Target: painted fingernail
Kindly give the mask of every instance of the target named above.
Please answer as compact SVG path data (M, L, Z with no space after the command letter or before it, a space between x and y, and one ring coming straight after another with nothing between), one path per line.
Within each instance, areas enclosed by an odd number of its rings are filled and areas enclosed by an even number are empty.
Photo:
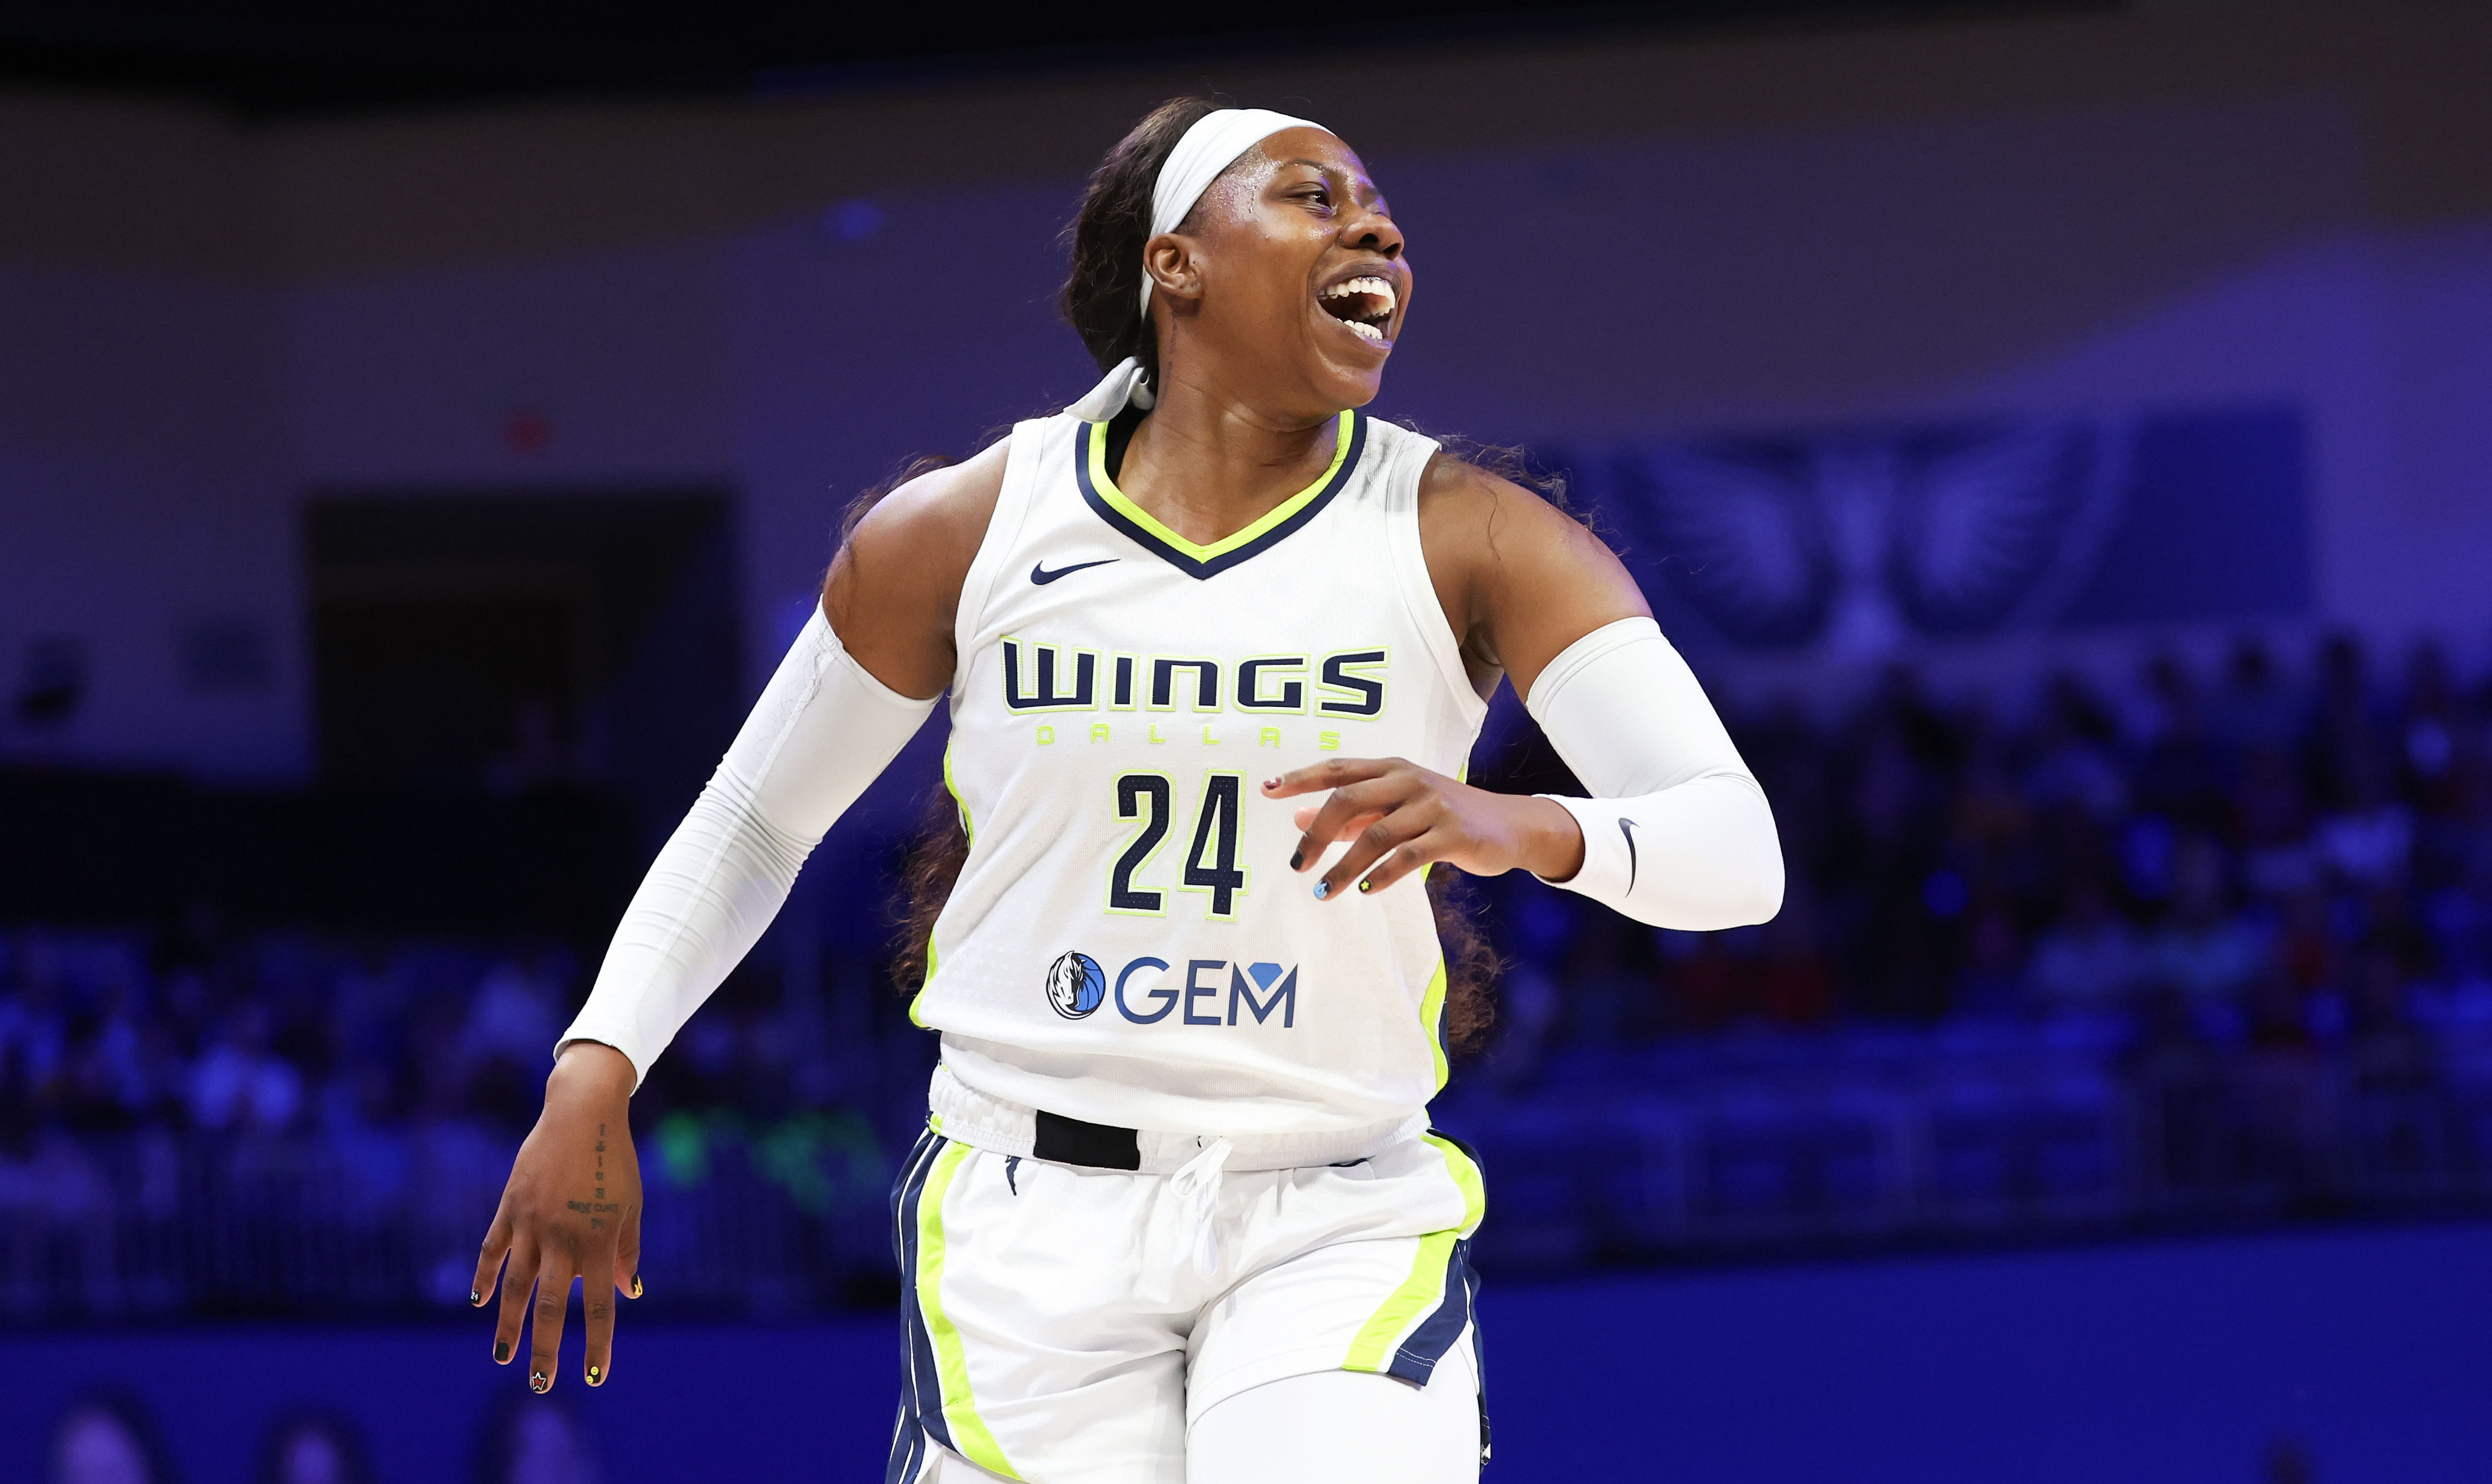
M1328 882L1320 880L1313 889L1313 894L1316 900L1320 901L1327 899L1330 891L1330 886Z
M1290 869L1295 871L1301 869L1303 858L1303 849L1293 850L1289 862Z
M1373 884L1371 879L1362 878L1357 884L1357 890L1362 894L1367 894L1372 890Z
M482 1296L480 1291L471 1289L469 1297L471 1306L482 1305Z
M546 1372L531 1372L529 1382L532 1390L538 1393L543 1393L549 1390L550 1385L550 1377Z
M637 1299L643 1295L643 1287L640 1275L636 1273L632 1279L631 1289L632 1296Z
M1262 787L1267 789L1277 787L1281 781L1278 777L1264 781Z
M604 1374L599 1366L592 1364L586 1368L587 1382L592 1386L602 1385Z
M509 1342L497 1341L494 1350L494 1358L496 1363L507 1363L510 1357L511 1346Z

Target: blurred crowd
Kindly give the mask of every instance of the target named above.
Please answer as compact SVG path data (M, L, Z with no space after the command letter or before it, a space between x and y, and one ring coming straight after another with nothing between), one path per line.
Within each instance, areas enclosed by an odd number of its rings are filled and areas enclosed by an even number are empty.
M26 927L0 935L0 1149L48 1129L99 1134L144 1126L260 1133L394 1123L417 1116L522 1117L574 988L576 965L560 947L535 946L501 954L430 945L364 946L286 934L227 939L203 911L169 935Z
M1492 928L1509 958L1493 1076L1520 1088L1566 1046L1615 1046L1719 1032L1987 1018L2079 1023L2139 1042L2363 1048L2378 1059L2428 1055L2418 1031L2492 1008L2492 685L2463 681L2439 646L2420 644L2385 677L2341 635L2293 665L2245 640L2210 675L2166 653L2109 690L2062 671L2022 708L1935 698L1899 668L1839 721L1785 705L1738 721L1738 740L1773 801L1791 872L1784 910L1765 927L1708 934L1652 932L1515 877L1492 884ZM584 988L581 963L562 945L379 942L308 934L227 935L205 908L164 931L0 931L0 1151L21 1147L37 1130L345 1128L457 1116L520 1129L533 1117L548 1051ZM652 1080L643 1106L780 1116L801 1108L872 1101L925 1055L900 1046L875 963L824 965L822 1004L780 993L775 964L750 966L691 1027Z
M115 1387L79 1396L54 1422L44 1476L55 1484L171 1484L182 1476L155 1415L135 1392ZM481 1484L591 1484L607 1476L596 1436L574 1406L551 1399L533 1399L529 1406L506 1397L488 1410L473 1444L469 1477ZM353 1418L328 1408L300 1408L276 1415L262 1430L252 1479L258 1484L371 1484L381 1475L364 1430Z
M586 987L576 953L557 942L465 942L292 932L227 933L203 909L163 932L23 926L0 934L0 1318L366 1311L463 1305L477 1238L490 1219L517 1144L537 1113L555 1040ZM895 1148L920 1120L931 1044L868 987L802 996L758 969L735 975L643 1085L634 1108L646 1184L695 1199L658 1202L643 1247L687 1275L668 1300L683 1309L810 1309L832 1303L887 1250L876 1215ZM867 1013L837 1026L825 1007L834 1000Z
M533 1120L556 1038L587 987L577 954L562 944L375 939L310 933L225 934L204 908L170 931L71 929L34 925L0 931L0 1159L44 1132L105 1133L140 1128L267 1134L382 1127L447 1118L521 1131ZM759 968L734 978L651 1078L645 1093L652 1114L729 1109L763 1119L858 1098L874 1075L875 1048L836 1045L817 1004L792 1003Z
M1845 1183L1932 1211L1949 1198L2152 1212L2156 1190L2276 1188L2281 1205L2342 1202L2399 1178L2428 1198L2492 1185L2492 691L2426 643L2382 674L2351 638L2285 658L2246 640L2210 668L2161 655L2119 686L2058 673L2014 706L1933 695L1899 668L1837 718L1788 705L1735 719L1735 732L1773 802L1791 872L1785 908L1769 925L1708 935L1647 930L1517 874L1484 884L1490 932L1510 963L1487 1056L1459 1077L1447 1114L1491 1142L1546 1120L1556 1148L1660 1119L1636 1154L1605 1161L1650 1186L1631 1198L1597 1181L1547 1195L1551 1252L1577 1253L1628 1210L1675 1210L1676 1233L1834 1226ZM467 1254L537 1103L551 1046L587 985L579 950L555 943L392 939L306 931L229 931L205 907L155 929L0 929L0 1310L179 1308L203 1302L357 1303L415 1288L441 1303L464 1301ZM875 1224L889 1158L920 1120L932 1041L908 1024L885 960L785 935L770 941L688 1027L635 1101L650 1183L704 1195L669 1218L685 1268L815 1302L886 1257ZM338 1192L337 1210L428 1209L440 1219L416 1250L359 1233L380 1278L329 1288L221 1266L263 1216L292 1241L310 1191ZM283 1146L295 1195L237 1198L204 1235L188 1196L275 1178L265 1150ZM1564 787L1529 742L1482 774L1503 787ZM1870 1083L1912 1107L1862 1121L1844 1100ZM1524 1230L1522 1188L1507 1178L1505 1239Z
M1809 1029L1833 1024L2028 1021L2126 1044L2139 1056L2169 1046L2339 1049L2421 1074L2432 1028L2492 1012L2492 685L2463 682L2440 646L2418 644L2391 675L2377 674L2358 640L2338 635L2296 666L2245 639L2210 674L2163 653L2121 687L2057 673L2023 707L1932 697L1907 669L1893 668L1852 714L1829 725L1787 704L1734 723L1739 743L1773 802L1791 875L1783 912L1767 926L1710 935L1646 931L1553 891L1507 888L1497 912L1510 946L1498 1076L1527 1086L1568 1046L1605 1047L1726 1030Z

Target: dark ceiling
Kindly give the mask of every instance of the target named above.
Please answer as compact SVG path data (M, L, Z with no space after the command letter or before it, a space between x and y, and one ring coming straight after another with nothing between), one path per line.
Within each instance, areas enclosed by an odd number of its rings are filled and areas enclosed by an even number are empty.
M2116 0L1650 0L1640 3L1529 5L1507 0L1365 0L1338 7L1248 7L1098 0L1085 4L930 0L879 5L718 0L708 5L591 5L524 0L0 0L0 78L156 93L212 101L246 114L363 111L491 98L558 95L727 95L834 90L975 73L1311 53L1330 62L1366 56L1388 62L1398 47L1587 33L1714 34L1776 28L1917 22L1961 16L2119 8Z

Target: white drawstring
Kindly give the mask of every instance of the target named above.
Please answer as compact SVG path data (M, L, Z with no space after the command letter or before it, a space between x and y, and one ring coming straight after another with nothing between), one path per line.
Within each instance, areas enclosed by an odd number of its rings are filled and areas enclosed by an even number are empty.
M1176 1199L1193 1263L1206 1274L1217 1269L1220 1246L1217 1208L1225 1163L1234 1147L1227 1138L1214 1137L1170 1178L1170 1194Z

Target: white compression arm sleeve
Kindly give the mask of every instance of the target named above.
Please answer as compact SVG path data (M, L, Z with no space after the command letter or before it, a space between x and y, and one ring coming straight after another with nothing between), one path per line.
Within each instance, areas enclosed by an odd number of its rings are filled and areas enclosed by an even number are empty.
M624 1053L641 1078L686 1021L748 952L785 902L798 870L821 838L915 733L935 703L901 696L876 680L848 654L817 607L692 809L659 854L620 922L586 1003L561 1039L599 1041Z
M1704 932L1767 921L1780 907L1785 878L1776 829L1767 802L1687 665L1648 617L1607 624L1570 645L1536 678L1526 707L1593 798L1549 796L1575 815L1585 841L1584 865L1572 878L1558 883L1648 925Z

